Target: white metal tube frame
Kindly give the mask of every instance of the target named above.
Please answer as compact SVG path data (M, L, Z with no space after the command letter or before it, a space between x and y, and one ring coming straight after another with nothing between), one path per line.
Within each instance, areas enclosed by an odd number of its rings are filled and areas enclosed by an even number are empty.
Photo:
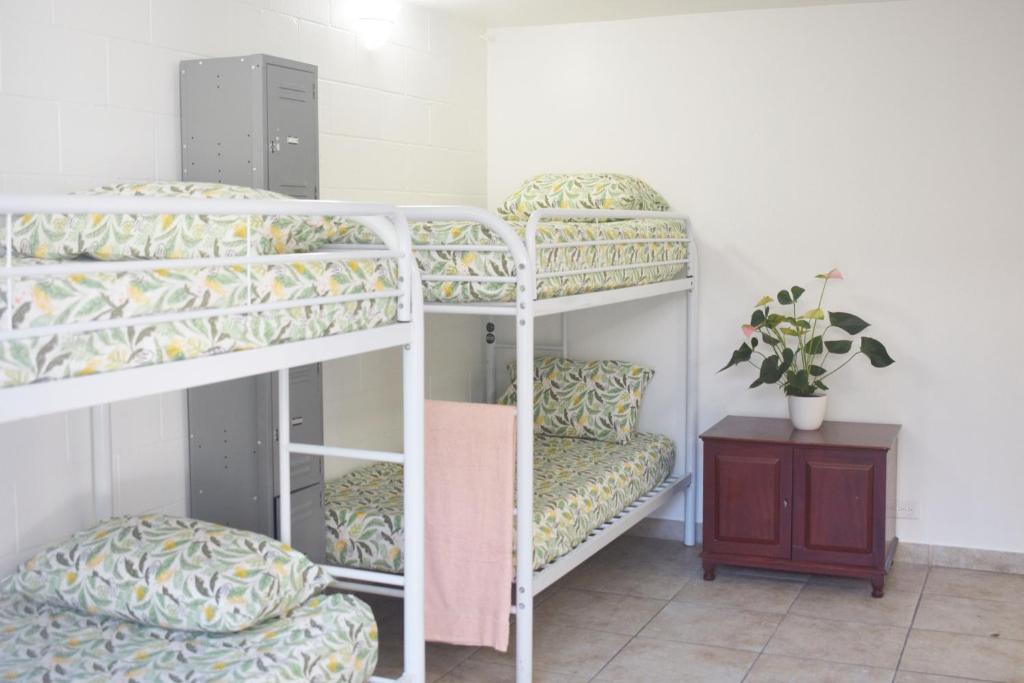
M516 335L517 431L516 490L516 577L513 612L516 616L516 683L528 683L532 680L533 656L533 611L535 594L580 563L666 501L679 487L685 487L686 502L685 541L692 546L696 540L696 520L697 326L696 287L697 259L696 242L686 215L674 212L546 209L533 212L527 224L525 242L510 225L493 214L480 208L456 206L400 206L411 221L474 221L489 229L503 242L514 264L515 303L446 304L429 303L424 310L437 313L515 316ZM533 386L534 323L535 317L671 293L683 293L687 299L686 392L684 476L676 478L652 492L630 515L624 514L601 530L599 542L581 545L574 552L535 572L533 568L533 391L523 389ZM643 263L632 266L685 265L685 276L669 282L553 299L536 300L537 278L560 276L560 272L538 272L536 232L541 220L561 218L665 219L682 221L687 227L688 254L684 262ZM424 276L423 281L509 282L511 277L451 276ZM446 245L416 245L417 251L446 250ZM621 240L602 240L601 244L627 244L640 240L625 238ZM567 349L566 329L563 325L562 350ZM535 584L535 578L546 570L547 574ZM597 268L586 272L603 272L610 268ZM488 251L505 251L488 244ZM488 360L493 364L493 353L487 353Z
M286 544L291 538L290 456L294 453L312 453L329 457L353 457L403 462L405 474L404 506L406 543L404 576L324 566L332 576L386 585L371 591L393 595L396 589L385 586L403 586L405 615L403 683L422 683L425 679L425 647L423 621L423 419L424 377L422 292L405 217L392 206L328 201L286 200L246 200L80 196L0 196L0 213L5 214L4 260L0 275L6 282L6 313L0 340L74 333L236 313L255 314L274 309L394 296L398 299L397 325L254 350L89 376L0 389L0 423L92 404L93 494L97 519L113 514L112 473L109 402L276 370L279 431L279 536ZM349 259L398 258L399 288L383 293L253 304L250 297L245 306L197 312L128 317L108 321L16 329L13 314L13 286L15 279L90 272L99 273L245 265L249 279L252 265L345 260ZM346 217L366 225L386 244L383 250L352 249L315 253L262 256L253 255L250 229L246 257L61 263L15 267L13 257L13 216L28 213L155 215L163 214L239 215L251 223L251 216L296 215ZM292 443L290 437L289 367L389 347L403 346L404 448L401 454Z

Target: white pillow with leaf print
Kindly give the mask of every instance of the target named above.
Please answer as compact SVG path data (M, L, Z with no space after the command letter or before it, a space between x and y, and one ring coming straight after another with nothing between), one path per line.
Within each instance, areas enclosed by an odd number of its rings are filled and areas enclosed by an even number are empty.
M527 221L534 210L549 208L587 209L604 209L666 211L669 207L665 199L645 181L629 175L610 173L551 173L534 176L523 182L503 203L497 210L501 217L510 221ZM618 220L613 218L596 220Z
M224 633L241 631L269 619L284 616L330 584L325 572L297 551L269 537L202 521L161 515L114 517L47 549L25 563L13 577L13 589L37 601L169 629Z
M258 255L309 252L336 238L340 232L349 228L343 219L313 216L275 216L170 214L152 215L102 214L75 215L41 213L24 215L15 222L13 232L14 252L20 256L53 259L69 259L85 256L102 260L231 257L247 256L250 247ZM75 194L98 196L215 199L291 200L289 196L267 190L214 183L174 181L110 184Z
M640 403L655 370L628 362L607 360L597 361L578 361L556 357L541 357L534 360L534 418L535 432L552 436L580 438L624 444L629 443L635 433ZM508 369L512 383L498 401L501 405L514 405L516 401L516 364L509 364Z

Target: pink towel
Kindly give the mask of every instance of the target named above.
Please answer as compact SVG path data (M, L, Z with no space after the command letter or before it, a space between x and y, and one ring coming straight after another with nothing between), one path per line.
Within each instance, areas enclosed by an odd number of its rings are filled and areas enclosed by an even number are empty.
M511 596L515 438L515 409L509 406L439 401L425 401L425 624L426 640L462 645L487 646L506 652L509 638Z

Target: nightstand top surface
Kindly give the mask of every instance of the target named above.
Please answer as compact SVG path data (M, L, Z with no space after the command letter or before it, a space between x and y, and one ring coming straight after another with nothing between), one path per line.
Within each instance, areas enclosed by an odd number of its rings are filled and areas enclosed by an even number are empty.
M807 431L794 429L789 419L734 416L728 416L703 433L700 438L812 446L881 449L889 449L896 440L901 425L889 424L825 421L819 430Z

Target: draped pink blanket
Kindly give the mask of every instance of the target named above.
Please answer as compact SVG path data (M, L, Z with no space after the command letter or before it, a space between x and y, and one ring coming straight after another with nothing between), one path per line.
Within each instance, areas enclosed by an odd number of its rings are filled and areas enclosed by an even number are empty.
M427 640L463 645L488 646L505 652L508 648L513 562L512 553L515 444L515 409L509 406L439 401L425 402L425 631Z

